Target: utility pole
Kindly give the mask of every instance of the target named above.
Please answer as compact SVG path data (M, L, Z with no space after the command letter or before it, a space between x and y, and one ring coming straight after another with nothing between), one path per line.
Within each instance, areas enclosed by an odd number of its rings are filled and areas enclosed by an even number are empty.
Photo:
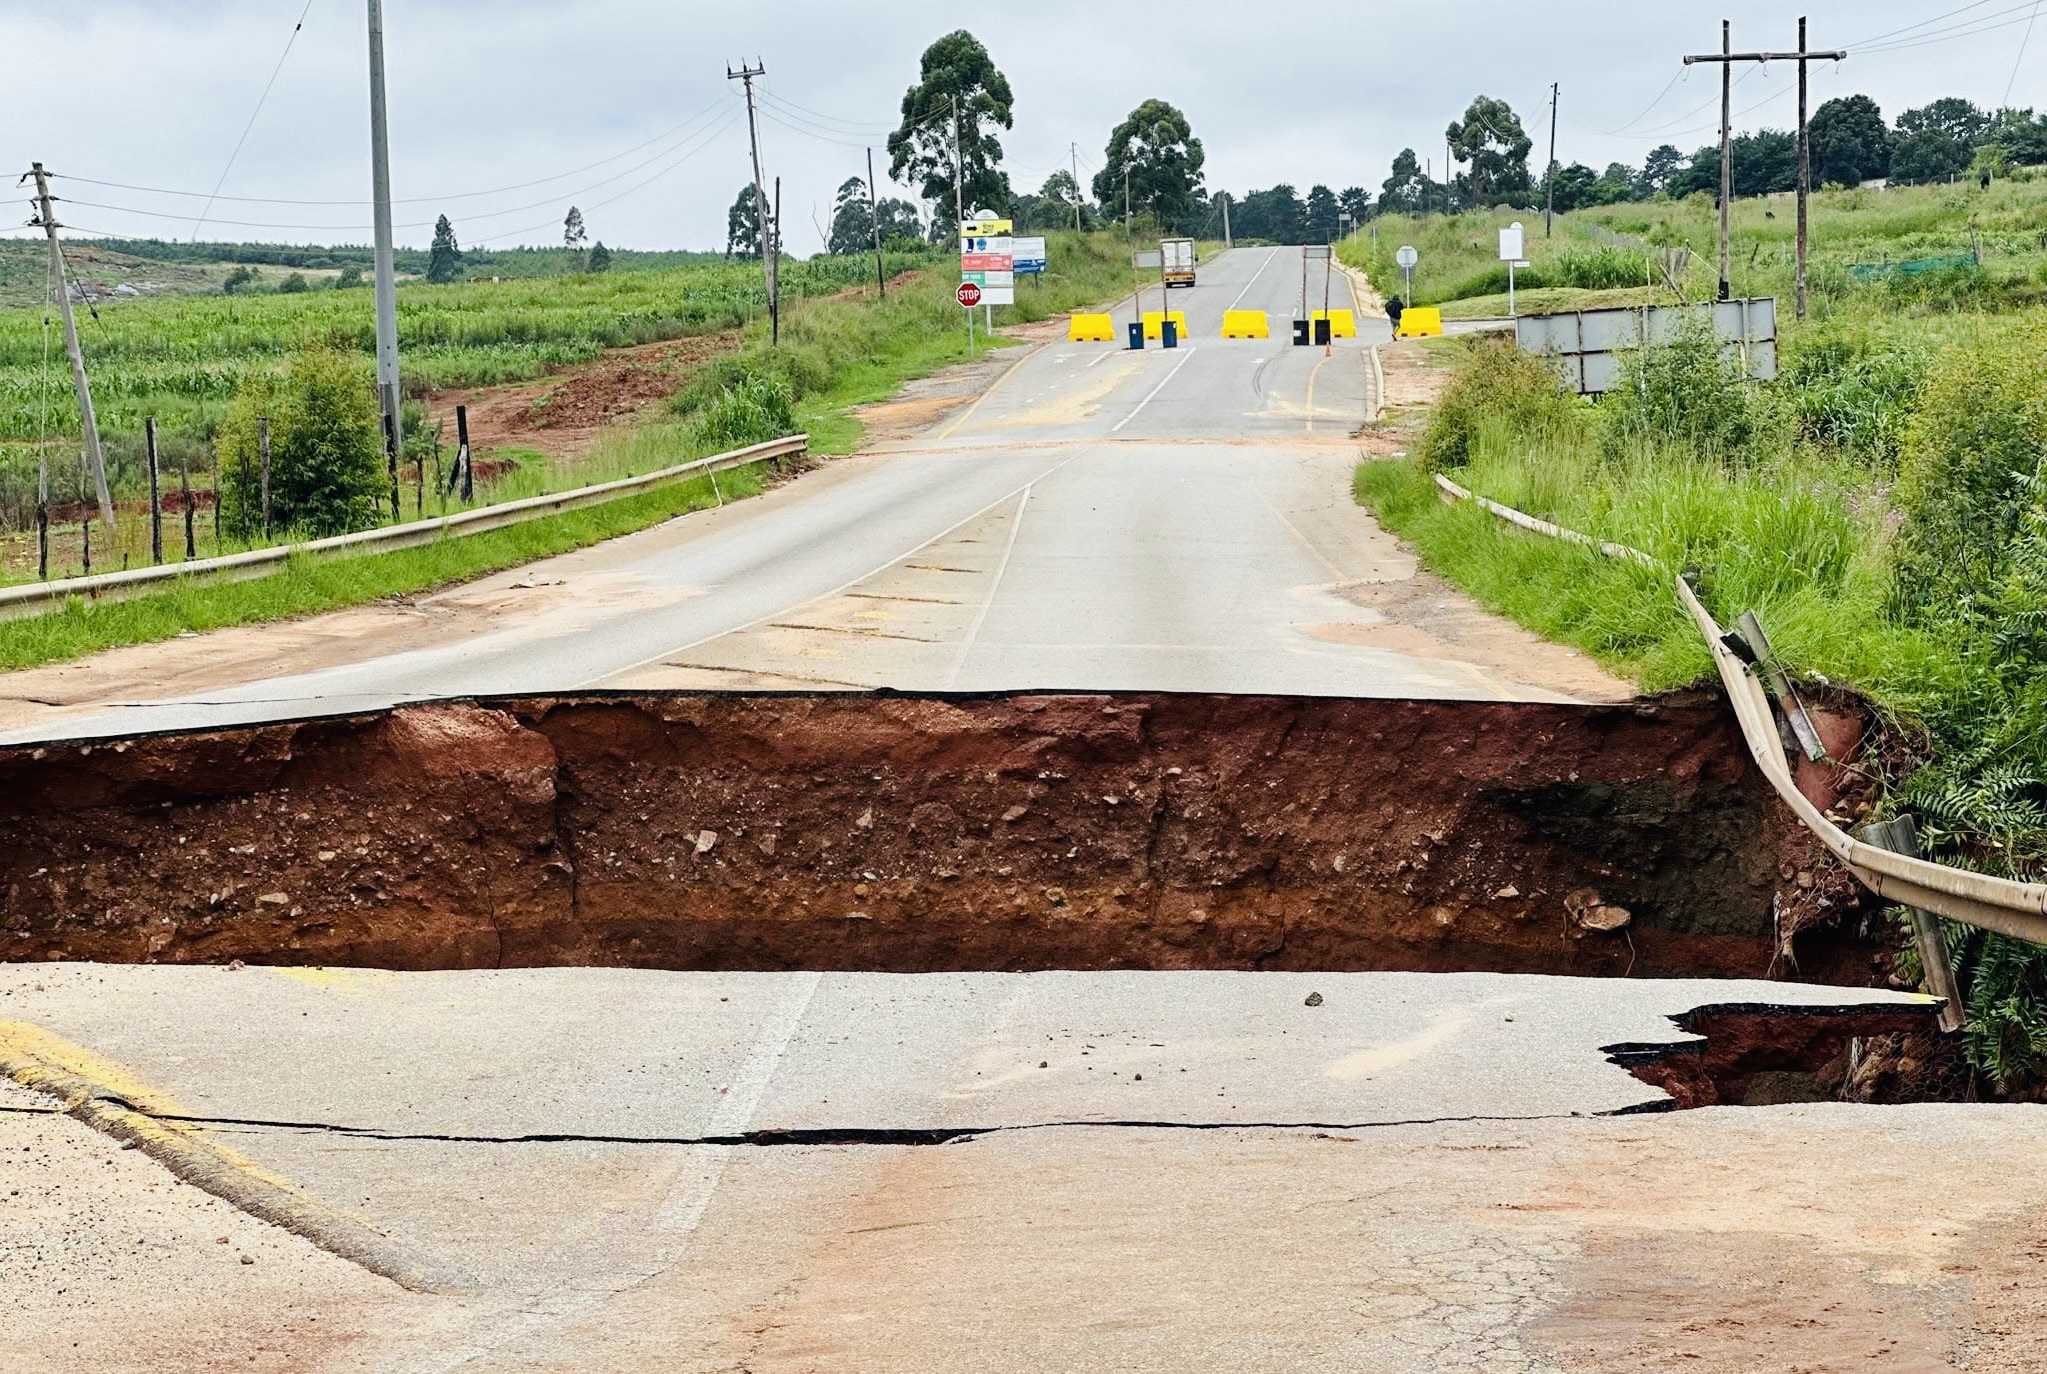
M401 425L399 355L385 75L382 0L367 0L375 247L374 258L377 367L377 383L387 449L387 467L395 474ZM394 477L394 521L397 506Z
M1078 182L1077 165L1077 143L1070 143L1070 164L1075 196L1074 207L1075 229L1077 234L1082 231L1082 198Z
M778 256L771 245L770 213L759 148L758 122L752 80L765 74L765 65L757 60L754 66L743 64L736 72L728 65L728 80L739 79L744 86L747 109L760 244L769 304L772 345L779 346Z
M1224 193L1221 198L1222 217L1226 249L1233 247L1233 242L1230 221L1230 202L1228 194Z
M870 193L870 207L872 238L877 262L878 294L885 299L886 293L886 275L878 212L878 194L875 183L871 145L867 148L868 186Z
M1125 196L1125 217L1126 239L1130 239L1132 235L1132 217L1130 183L1130 169L1127 158L1123 173L1123 177Z
M955 154L955 224L953 237L957 241L961 239L965 226L963 187L964 172L962 131L957 96L948 96L951 109L954 150ZM974 320L971 307L962 310L966 317L968 353L971 358L974 341Z
M33 178L36 183L39 223L46 231L66 346L72 368L76 394L81 413L85 458L92 470L102 522L111 531L115 526L115 516L85 363L82 353L58 231L61 226L55 217L45 167L37 161L23 181Z
M1547 190L1545 217L1545 238L1553 237L1553 223L1555 192L1555 180L1558 168L1556 153L1558 107L1560 96L1560 83L1552 83L1552 121L1550 135L1550 151L1546 178Z
M1731 22L1723 20L1723 48L1719 54L1687 55L1684 64L1722 63L1722 158L1719 261L1719 300L1730 299L1730 211L1732 194L1731 111L1732 65L1739 62L1797 61L1799 69L1799 132L1797 315L1803 319L1806 310L1808 205L1810 192L1809 131L1806 105L1809 61L1847 59L1846 51L1809 52L1806 36L1806 20L1801 17L1799 49L1794 52L1762 52L1734 53L1731 48Z

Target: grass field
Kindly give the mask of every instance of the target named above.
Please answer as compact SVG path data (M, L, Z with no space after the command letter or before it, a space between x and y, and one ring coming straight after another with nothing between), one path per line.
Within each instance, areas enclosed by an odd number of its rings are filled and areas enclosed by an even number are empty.
M1547 363L1504 342L1436 341L1432 356L1455 370L1447 391L1406 437L1413 459L1369 462L1358 470L1355 494L1437 570L1493 608L1556 640L1578 646L1650 691L1712 681L1711 659L1663 574L1508 529L1478 508L1442 505L1430 480L1437 469L1484 496L1654 555L1669 569L1699 569L1703 600L1723 623L1759 611L1783 660L1813 691L1850 690L1892 726L1891 752L1859 761L1883 786L1882 811L1913 813L1931 853L1946 861L2032 881L2047 877L2047 421L2040 366L2047 353L2047 181L1822 193L1813 202L1813 316L1802 323L1780 309L1781 377L1763 385L1732 375L1706 337L1627 357L1622 387L1596 403L1562 393ZM1950 928L1951 953L1970 1004L1969 1054L1988 1092L2047 1082L2047 950L1959 926ZM1597 242L1641 260L1672 245L1695 249L1691 298L1711 296L1713 207L1688 200L1611 207L1561 219L1553 246L1532 245L1538 269ZM1494 215L1381 226L1380 242L1350 245L1384 289L1398 282L1386 244L1433 244L1440 270L1425 289L1464 313L1489 313L1497 301L1484 278ZM1738 202L1734 216L1734 291L1789 296L1793 221L1788 199ZM1569 308L1618 289L1585 285L1523 303ZM1961 255L1964 261L1913 273L1884 271L1884 264ZM1906 949L1897 968L1916 978L1916 956Z

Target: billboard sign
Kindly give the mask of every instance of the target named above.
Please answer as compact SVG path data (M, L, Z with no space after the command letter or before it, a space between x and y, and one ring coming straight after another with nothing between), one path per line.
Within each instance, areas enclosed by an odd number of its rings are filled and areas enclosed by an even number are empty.
M979 292L979 302L984 305L1005 305L1014 303L1014 284L1012 220L990 218L961 221L960 228L962 284L975 286Z
M1017 275L1042 275L1049 268L1046 241L1043 237L1018 237L1012 239L1013 269Z

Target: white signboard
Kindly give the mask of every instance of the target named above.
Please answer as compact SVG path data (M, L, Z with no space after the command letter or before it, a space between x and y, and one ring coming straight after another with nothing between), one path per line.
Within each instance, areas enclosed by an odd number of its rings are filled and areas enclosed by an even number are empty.
M1412 246L1401 246L1396 255L1396 260L1399 267L1406 271L1411 271L1418 263L1419 258L1418 251Z
M1042 237L1017 237L1012 239L1013 269L1018 275L1041 275L1049 268L1046 240Z
M1523 225L1518 221L1499 231L1499 261L1520 265L1525 257L1525 233Z
M973 282L981 288L981 303L989 306L1014 304L1014 257L1011 221L1004 219L962 220L960 228L962 282Z

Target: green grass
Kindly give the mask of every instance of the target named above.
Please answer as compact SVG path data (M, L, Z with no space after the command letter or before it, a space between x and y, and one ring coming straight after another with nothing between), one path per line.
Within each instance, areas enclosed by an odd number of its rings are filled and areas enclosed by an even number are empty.
M0 623L0 672L73 659L111 648L162 641L184 633L279 620L442 587L635 532L716 503L757 494L762 488L762 468L754 466L718 474L716 494L709 479L698 479L497 530L440 540L431 545L379 554L324 559L296 556L276 575L240 582L181 581L173 590L123 601L91 602L74 597L60 612Z

